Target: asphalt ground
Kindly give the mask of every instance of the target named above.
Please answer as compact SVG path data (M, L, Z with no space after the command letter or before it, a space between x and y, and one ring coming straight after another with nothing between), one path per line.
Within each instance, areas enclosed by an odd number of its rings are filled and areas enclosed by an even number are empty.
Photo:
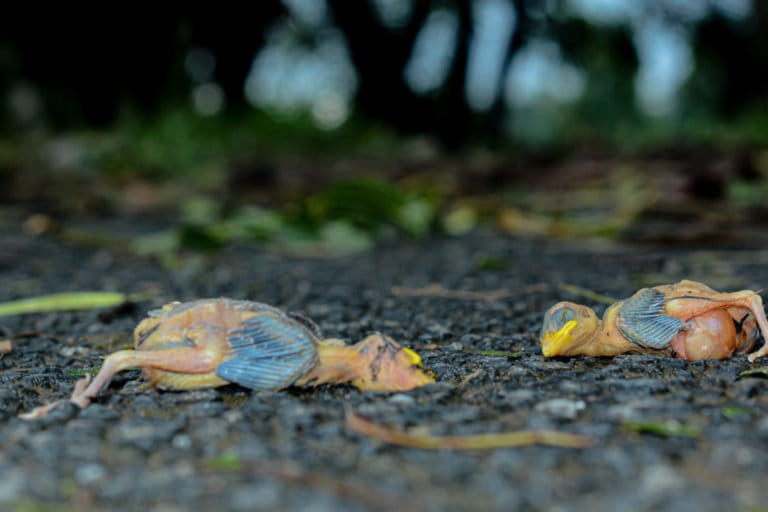
M621 298L641 287L690 277L724 290L764 288L768 282L768 253L763 250L684 250L508 237L488 232L452 238L394 242L362 254L324 258L299 257L256 247L231 247L212 255L186 258L173 268L121 251L90 248L26 234L14 225L0 228L0 300L82 289L149 293L152 298L111 310L29 314L0 318L0 338L12 340L13 350L0 359L0 504L4 510L290 510L311 511L426 510L755 511L768 509L768 382L759 376L738 378L744 371L767 365L768 361L747 362L746 357L689 363L661 356L629 355L612 358L543 359L535 341L545 309L558 300L577 300L604 310L589 291ZM85 411L66 404L41 421L23 422L17 414L69 395L80 371L97 368L105 354L131 345L132 330L148 310L169 301L223 296L260 301L307 315L319 324L325 336L355 341L377 330L418 351L438 382L408 393L362 393L347 385L257 393L235 386L187 392L163 392L148 387L137 370L123 372ZM482 451L430 450L389 445L346 428L347 413L356 413L381 425L423 434L459 435L520 430L555 430L592 436L593 445L579 449L535 445Z

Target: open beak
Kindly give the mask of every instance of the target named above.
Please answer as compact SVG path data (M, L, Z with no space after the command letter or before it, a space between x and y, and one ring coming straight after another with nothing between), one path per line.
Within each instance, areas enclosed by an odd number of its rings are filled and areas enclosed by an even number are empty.
M551 357L561 355L564 348L565 348L571 343L572 339L570 335L577 325L577 320L570 320L557 331L552 333L547 333L543 334L541 342L542 344L542 354L546 357Z

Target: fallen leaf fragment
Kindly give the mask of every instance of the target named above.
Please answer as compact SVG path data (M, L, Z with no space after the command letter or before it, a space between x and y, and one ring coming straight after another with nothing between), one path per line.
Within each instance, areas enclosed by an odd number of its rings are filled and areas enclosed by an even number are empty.
M6 354L12 352L13 348L13 344L12 344L11 340L0 340L0 354Z
M348 412L346 416L346 426L351 430L371 438L395 445L431 450L482 450L531 445L537 444L571 448L583 448L592 445L595 440L588 436L552 431L522 431L456 436L434 436L427 434L416 434L377 424L355 413Z
M433 284L420 288L408 288L395 286L391 288L391 292L394 296L405 297L433 297L449 299L474 300L492 302L512 297L534 293L547 291L551 288L547 283L531 284L518 289L501 289L485 291L455 290L448 289L440 284Z

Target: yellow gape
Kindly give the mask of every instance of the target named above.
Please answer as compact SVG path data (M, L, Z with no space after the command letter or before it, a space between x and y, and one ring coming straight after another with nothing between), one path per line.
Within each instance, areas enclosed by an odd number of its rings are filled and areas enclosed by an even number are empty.
M552 333L545 333L542 337L542 352L545 357L552 357L561 353L563 349L571 343L571 334L577 325L577 320L570 320L564 324L562 328Z

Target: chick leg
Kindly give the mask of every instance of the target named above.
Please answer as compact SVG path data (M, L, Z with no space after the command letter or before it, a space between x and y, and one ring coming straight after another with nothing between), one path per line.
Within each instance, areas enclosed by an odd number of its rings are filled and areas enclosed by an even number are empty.
M746 290L732 293L714 293L704 294L700 297L686 295L669 298L667 304L667 313L675 317L683 319L689 319L716 309L743 308L751 311L764 339L768 339L768 320L764 311L762 298L755 291ZM768 355L768 343L748 356L750 363L758 358Z
M203 374L215 371L218 359L215 353L195 347L179 347L152 351L121 350L110 355L104 360L102 367L94 379L86 377L77 381L69 401L82 408L86 407L90 402L109 382L114 375L126 369L139 367L144 368L149 367L174 372L192 374ZM37 407L31 411L20 415L21 419L32 420L43 418L63 400Z
M124 350L113 353L105 359L101 369L93 380L87 377L78 381L70 401L82 408L86 407L95 396L106 386L114 375L126 369L133 368L152 368L179 373L192 374L203 374L215 371L217 364L217 360L212 353L194 347L179 347L167 349L143 351Z

